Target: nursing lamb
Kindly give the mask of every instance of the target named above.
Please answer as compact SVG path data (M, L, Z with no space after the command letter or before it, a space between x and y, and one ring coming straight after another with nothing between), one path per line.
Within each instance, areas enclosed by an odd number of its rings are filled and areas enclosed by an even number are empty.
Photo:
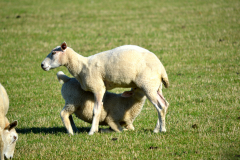
M117 94L106 92L103 99L103 109L101 110L99 124L102 125L109 125L111 129L117 132L122 131L124 126L127 129L134 130L133 122L138 115L141 111L146 99L144 92L137 88L130 91L126 91L121 94ZM93 93L88 91L84 91L81 87L78 81L74 78L70 78L61 71L60 70L57 74L58 79L61 83L65 83L62 86L61 93L65 101L65 105L63 109L60 114L63 122L68 132L73 135L73 129L76 133L77 130L72 117L73 112L77 117L86 122L91 123L93 118L94 97ZM109 131L108 129L101 131Z
M91 91L94 95L94 102L92 126L89 133L91 135L98 131L99 120L102 107L102 100L106 91L117 87L130 88L140 88L155 107L158 113L158 120L154 132L166 132L165 123L165 117L168 106L168 103L163 96L161 84L163 83L167 89L169 85L168 77L164 67L156 55L149 51L138 46L130 45L121 46L111 50L106 51L87 57L83 57L67 46L65 42L52 50L41 64L42 69L46 71L61 66L65 66L69 71L80 83L82 89L86 91Z
M16 143L17 139L18 139L18 135L15 129L18 123L15 121L10 124L7 118L6 117L9 107L9 99L6 91L4 87L3 87L0 82L0 160L4 160L4 157L8 158L6 159L11 159L13 156Z

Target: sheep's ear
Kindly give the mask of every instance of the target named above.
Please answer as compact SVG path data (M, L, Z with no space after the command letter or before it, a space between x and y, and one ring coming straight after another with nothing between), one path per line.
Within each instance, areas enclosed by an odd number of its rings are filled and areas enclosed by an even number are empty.
M122 93L121 96L124 97L130 97L134 94L133 93L132 91L126 91Z
M61 45L61 49L64 51L67 47L66 41L65 43L64 41Z
M16 121L14 121L4 128L5 130L9 130L9 131L14 128L18 125L18 121L14 120Z

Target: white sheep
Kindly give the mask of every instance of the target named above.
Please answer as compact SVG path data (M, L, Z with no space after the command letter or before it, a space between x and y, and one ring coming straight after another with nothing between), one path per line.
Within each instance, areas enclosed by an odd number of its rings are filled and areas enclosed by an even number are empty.
M100 125L109 125L113 131L119 132L123 130L122 126L130 130L134 130L133 122L138 115L141 111L146 99L144 92L137 88L130 91L126 91L121 94L117 94L106 92L103 99L103 109L101 110L99 122ZM76 133L77 130L72 117L73 112L77 117L86 122L91 123L93 118L94 97L93 93L88 91L84 91L81 87L78 81L74 78L70 78L61 71L60 70L57 74L58 79L60 83L64 83L62 86L61 93L65 101L65 105L60 114L63 122L68 132L73 135L73 129ZM108 129L102 131L104 132L109 131Z
M0 82L0 153L1 155L0 159L3 160L5 156L8 160L9 159L13 158L14 151L17 139L18 139L18 135L15 129L18 123L16 122L18 121L14 121L10 124L7 118L6 117L9 107L9 99L6 91L4 87L3 87Z
M121 46L111 50L106 51L87 57L83 57L67 46L65 42L53 49L43 61L41 64L42 69L46 71L61 66L65 66L69 71L80 83L82 89L86 91L91 91L94 95L95 104L94 105L92 126L89 133L91 135L98 131L99 120L102 107L102 101L105 91L118 87L129 88L140 88L155 107L158 113L158 120L154 132L166 132L165 123L165 116L169 104L162 95L162 89L161 84L163 83L167 89L169 85L168 77L164 67L156 55L149 51L138 46L130 45Z

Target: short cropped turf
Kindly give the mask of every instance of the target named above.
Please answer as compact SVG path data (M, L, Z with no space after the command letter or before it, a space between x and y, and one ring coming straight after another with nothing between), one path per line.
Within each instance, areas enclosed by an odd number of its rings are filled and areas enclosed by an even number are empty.
M0 82L7 90L10 100L10 108L7 115L10 121L18 120L19 124L17 130L19 137L13 159L115 159L240 159L240 21L240 0L156 0L123 0L119 1L109 0L74 0L70 1L60 0L49 1L45 0L0 0ZM157 113L153 105L147 100L141 113L134 122L135 130L121 133L109 133L105 134L97 133L92 136L87 135L91 125L80 120L73 116L79 131L74 137L67 134L60 117L60 112L64 106L64 101L61 95L61 85L56 78L56 74L59 70L72 77L66 68L62 67L46 72L41 69L41 63L52 49L60 45L63 41L67 41L67 45L83 56L88 56L126 44L138 45L155 53L164 65L168 74L170 85L169 89L163 89L163 94L170 104L166 118L166 133L153 133L157 120ZM125 90L120 88L110 91L119 93Z

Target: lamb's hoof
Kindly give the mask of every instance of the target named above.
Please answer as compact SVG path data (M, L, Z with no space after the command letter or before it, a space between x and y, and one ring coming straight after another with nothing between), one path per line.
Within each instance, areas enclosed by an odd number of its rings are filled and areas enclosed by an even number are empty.
M125 128L128 130L135 130L134 126L133 125L129 125Z

